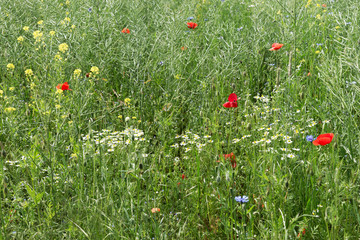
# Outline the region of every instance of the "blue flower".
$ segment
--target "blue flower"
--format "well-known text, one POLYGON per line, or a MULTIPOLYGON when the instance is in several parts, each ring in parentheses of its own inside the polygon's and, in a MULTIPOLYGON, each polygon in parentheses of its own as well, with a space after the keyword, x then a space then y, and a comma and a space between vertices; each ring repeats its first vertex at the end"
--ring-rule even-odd
POLYGON ((306 140, 310 142, 314 141, 316 138, 313 137, 315 136, 309 135, 307 137, 306 135, 306 140))
POLYGON ((193 17, 188 17, 187 20, 191 20, 195 18, 193 17))
POLYGON ((92 8, 90 8, 89 7, 88 12, 92 12, 92 8))
POLYGON ((248 196, 244 196, 246 195, 242 196, 243 197, 239 196, 235 197, 235 201, 239 202, 240 203, 247 203, 249 200, 248 196))
POLYGON ((237 27, 237 31, 240 31, 244 28, 242 27, 238 28, 237 27))

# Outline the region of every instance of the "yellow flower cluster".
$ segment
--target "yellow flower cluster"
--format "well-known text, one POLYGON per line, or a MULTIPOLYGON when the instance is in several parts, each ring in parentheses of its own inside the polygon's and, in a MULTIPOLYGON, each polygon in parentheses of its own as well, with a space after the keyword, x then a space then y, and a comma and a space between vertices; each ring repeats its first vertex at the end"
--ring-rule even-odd
POLYGON ((36 42, 40 42, 42 40, 43 34, 40 30, 37 30, 33 32, 33 36, 36 41, 36 42))
POLYGON ((14 64, 10 63, 8 64, 7 65, 7 70, 11 71, 14 70, 15 67, 14 64))
POLYGON ((24 37, 23 36, 19 36, 17 39, 18 42, 21 43, 24 41, 24 37))
POLYGON ((29 77, 33 75, 33 73, 32 69, 26 69, 25 71, 25 75, 29 77))
POLYGON ((50 34, 49 32, 50 36, 54 36, 55 35, 55 31, 50 31, 50 34))
POLYGON ((125 98, 124 101, 125 105, 129 106, 131 101, 131 99, 129 98, 125 98))
POLYGON ((5 113, 10 113, 16 110, 16 108, 10 107, 6 108, 4 110, 5 113))
POLYGON ((24 26, 23 29, 25 32, 29 31, 29 27, 28 26, 24 26))
POLYGON ((58 46, 60 47, 58 47, 60 52, 65 53, 67 50, 68 52, 69 46, 65 43, 63 43, 58 46))
POLYGON ((90 72, 94 74, 94 75, 98 75, 99 73, 99 68, 95 66, 92 66, 90 70, 90 72))
POLYGON ((60 56, 59 52, 54 56, 54 60, 57 61, 61 61, 62 59, 61 54, 60 56))
POLYGON ((74 76, 74 78, 78 78, 80 75, 82 71, 80 70, 82 69, 75 69, 73 74, 74 76))

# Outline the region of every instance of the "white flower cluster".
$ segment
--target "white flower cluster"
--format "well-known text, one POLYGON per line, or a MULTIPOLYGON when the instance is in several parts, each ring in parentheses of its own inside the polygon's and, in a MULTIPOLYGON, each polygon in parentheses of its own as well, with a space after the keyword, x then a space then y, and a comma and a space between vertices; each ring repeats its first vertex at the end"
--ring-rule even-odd
POLYGON ((181 139, 180 142, 181 143, 176 143, 170 146, 173 148, 179 148, 179 146, 183 147, 188 146, 185 148, 185 152, 188 152, 192 150, 192 149, 191 145, 195 145, 199 152, 200 151, 201 151, 204 146, 206 146, 207 143, 212 143, 211 136, 207 135, 206 135, 202 137, 197 134, 187 131, 186 134, 182 135, 177 135, 176 134, 175 139, 181 139))
MULTIPOLYGON (((85 145, 89 142, 94 143, 99 146, 104 146, 107 148, 107 152, 111 152, 115 151, 115 148, 119 147, 123 147, 130 144, 134 142, 142 142, 146 140, 143 136, 144 132, 138 129, 130 127, 121 132, 117 131, 113 131, 106 129, 99 131, 93 131, 89 134, 85 135, 82 135, 83 145, 85 145)), ((99 154, 99 150, 95 153, 99 154)))

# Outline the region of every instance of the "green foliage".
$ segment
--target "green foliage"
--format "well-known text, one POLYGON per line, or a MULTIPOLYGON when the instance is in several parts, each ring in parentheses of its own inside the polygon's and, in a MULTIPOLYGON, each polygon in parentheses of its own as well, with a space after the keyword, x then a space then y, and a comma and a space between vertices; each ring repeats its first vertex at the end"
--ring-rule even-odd
POLYGON ((359 34, 357 13, 360 6, 355 0, 321 2, 317 0, 268 1, 252 0, 117 1, 81 0, 2 0, 0 4, 0 175, 0 239, 292 239, 356 239, 359 235, 359 132, 360 118, 359 34), (316 146, 305 140, 307 135, 316 136, 331 132, 335 134, 333 141, 325 146, 316 146), (223 108, 230 93, 237 93, 238 108, 223 108), (285 44, 279 51, 269 51, 273 42, 285 44), (248 203, 237 203, 234 196, 249 196, 248 203), (191 20, 199 26, 190 30, 185 24, 191 20), (68 82, 71 90, 59 90, 64 82, 68 82), (121 31, 128 27, 130 35, 121 31))

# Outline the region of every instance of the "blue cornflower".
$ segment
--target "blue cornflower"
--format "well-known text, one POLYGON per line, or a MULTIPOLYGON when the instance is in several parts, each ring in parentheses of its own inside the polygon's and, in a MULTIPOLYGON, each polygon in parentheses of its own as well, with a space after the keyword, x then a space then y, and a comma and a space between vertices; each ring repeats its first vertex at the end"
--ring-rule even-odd
POLYGON ((235 197, 235 201, 239 202, 240 203, 247 203, 249 200, 248 196, 244 196, 246 195, 242 196, 243 197, 239 196, 235 197))
POLYGON ((195 18, 193 17, 188 17, 187 20, 191 20, 195 18))
POLYGON ((237 31, 240 31, 244 28, 242 27, 238 28, 237 27, 237 31))
POLYGON ((315 136, 309 135, 307 137, 306 135, 306 140, 310 142, 314 141, 316 138, 313 137, 315 136))
POLYGON ((92 8, 90 8, 89 7, 88 12, 92 12, 92 8))

